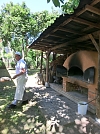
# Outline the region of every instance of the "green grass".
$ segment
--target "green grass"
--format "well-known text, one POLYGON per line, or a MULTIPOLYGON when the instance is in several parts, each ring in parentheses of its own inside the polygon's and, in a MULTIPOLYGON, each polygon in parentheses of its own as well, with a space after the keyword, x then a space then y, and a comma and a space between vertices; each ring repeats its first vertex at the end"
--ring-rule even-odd
MULTIPOLYGON (((7 106, 13 99, 15 91, 15 87, 16 88, 13 82, 14 81, 6 82, 0 83, 0 134, 45 134, 45 126, 46 122, 45 118, 41 112, 38 106, 36 99, 35 100, 33 95, 33 101, 30 101, 30 103, 26 105, 22 106, 18 106, 16 109, 10 110, 7 109, 7 106)), ((1 70, 0 76, 1 74, 0 78, 3 74, 3 76, 9 76, 8 72, 4 72, 4 74, 1 70)), ((33 93, 28 91, 30 91, 30 88, 27 89, 27 90, 30 96, 30 93, 32 98, 33 93)))

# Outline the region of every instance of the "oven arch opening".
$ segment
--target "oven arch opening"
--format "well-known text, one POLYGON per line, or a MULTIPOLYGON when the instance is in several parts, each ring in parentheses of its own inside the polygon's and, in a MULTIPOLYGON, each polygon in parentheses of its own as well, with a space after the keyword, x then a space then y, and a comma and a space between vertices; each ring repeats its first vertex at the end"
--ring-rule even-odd
POLYGON ((82 80, 83 80, 83 72, 80 68, 76 66, 72 66, 68 71, 68 77, 71 77, 76 78, 82 80))

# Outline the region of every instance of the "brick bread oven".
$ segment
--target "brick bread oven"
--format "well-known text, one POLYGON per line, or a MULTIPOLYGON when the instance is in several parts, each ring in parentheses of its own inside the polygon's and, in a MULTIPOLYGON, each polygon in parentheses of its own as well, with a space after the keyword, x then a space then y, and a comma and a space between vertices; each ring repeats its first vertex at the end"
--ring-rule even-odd
MULTIPOLYGON (((89 101, 93 100, 96 96, 98 77, 98 53, 93 51, 79 51, 75 53, 74 53, 68 57, 65 61, 63 65, 67 70, 68 71, 67 74, 68 74, 67 77, 63 77, 63 90, 67 92, 74 90, 84 89, 83 90, 83 92, 87 94, 88 100, 89 101), (86 90, 87 88, 87 92, 86 90)), ((96 101, 95 100, 91 102, 91 105, 95 106, 96 105, 96 101)))

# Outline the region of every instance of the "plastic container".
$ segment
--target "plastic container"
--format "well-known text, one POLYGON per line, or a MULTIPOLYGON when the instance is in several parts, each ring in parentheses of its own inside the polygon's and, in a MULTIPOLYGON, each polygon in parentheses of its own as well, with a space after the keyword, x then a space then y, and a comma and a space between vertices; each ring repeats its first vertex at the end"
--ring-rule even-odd
POLYGON ((88 106, 87 102, 84 102, 82 101, 78 103, 78 113, 82 115, 86 115, 88 106))
POLYGON ((49 83, 47 82, 45 82, 45 87, 50 87, 49 83))

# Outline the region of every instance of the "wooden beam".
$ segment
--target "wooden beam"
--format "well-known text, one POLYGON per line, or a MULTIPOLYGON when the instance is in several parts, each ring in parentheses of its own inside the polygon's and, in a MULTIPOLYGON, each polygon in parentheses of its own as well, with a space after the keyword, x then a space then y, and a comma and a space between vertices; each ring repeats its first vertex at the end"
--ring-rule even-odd
POLYGON ((42 73, 42 69, 43 57, 43 51, 41 51, 41 55, 40 64, 40 73, 42 73))
MULTIPOLYGON (((63 26, 71 21, 71 18, 68 19, 62 23, 52 30, 49 34, 50 34, 56 31, 58 27, 59 29, 59 26, 63 26)), ((47 37, 49 35, 47 34, 45 37, 47 37)))
POLYGON ((89 36, 96 49, 99 53, 99 48, 97 43, 92 35, 92 34, 87 35, 89 36))
POLYGON ((43 41, 41 42, 46 41, 46 43, 50 43, 49 44, 53 41, 55 43, 57 42, 52 40, 53 39, 49 39, 43 38, 43 41))
POLYGON ((100 0, 95 0, 90 4, 93 6, 99 3, 100 1, 100 0))
MULTIPOLYGON (((76 14, 77 17, 78 16, 86 11, 86 10, 91 11, 97 14, 100 14, 100 12, 97 12, 100 10, 98 9, 88 5, 86 5, 86 8, 85 8, 76 14), (95 9, 95 11, 92 10, 95 9)), ((63 26, 67 24, 72 21, 73 16, 76 16, 74 15, 73 15, 68 19, 66 20, 58 26, 53 29, 50 33, 45 36, 46 37, 50 36, 48 35, 58 30, 60 26, 63 26)), ((83 19, 79 19, 81 20, 77 19, 76 21, 82 24, 85 24, 93 27, 100 28, 100 25, 88 22, 89 21, 83 21, 83 19)), ((100 0, 95 0, 96 2, 95 1, 93 5, 96 3, 98 3, 100 0)), ((72 31, 68 31, 72 33, 74 32, 72 31)), ((78 34, 78 33, 77 32, 77 34, 78 34)))
POLYGON ((100 30, 100 25, 96 24, 98 23, 93 23, 86 20, 74 17, 73 18, 72 20, 81 24, 86 24, 84 25, 91 26, 97 28, 99 28, 100 30))
POLYGON ((96 115, 99 120, 100 118, 100 32, 99 34, 99 46, 98 59, 98 82, 97 93, 96 106, 96 115))
POLYGON ((46 54, 46 81, 48 84, 49 80, 49 58, 51 51, 47 51, 46 54))
POLYGON ((82 10, 75 14, 77 15, 74 16, 78 16, 84 13, 85 12, 85 8, 82 9, 82 10))
POLYGON ((96 8, 89 5, 86 5, 85 9, 86 7, 86 11, 87 10, 95 14, 100 15, 100 10, 96 8))
POLYGON ((72 40, 62 44, 56 46, 50 49, 50 50, 54 50, 55 49, 60 48, 67 45, 72 43, 84 41, 90 38, 88 37, 90 36, 84 35, 86 36, 83 36, 79 38, 72 40))
POLYGON ((74 30, 62 27, 59 27, 55 30, 58 30, 71 33, 80 35, 84 35, 83 34, 74 30))
POLYGON ((84 32, 89 30, 93 28, 92 26, 89 26, 83 29, 82 30, 81 32, 84 32))
POLYGON ((62 23, 61 26, 63 26, 71 22, 72 20, 71 16, 70 18, 69 18, 62 23))
POLYGON ((54 34, 49 35, 55 37, 60 38, 66 39, 65 38, 65 36, 58 35, 54 34))
POLYGON ((63 26, 70 22, 72 19, 70 18, 66 20, 58 26, 57 27, 53 29, 51 33, 52 33, 58 30, 60 26, 62 27, 63 26))
MULTIPOLYGON (((82 14, 87 10, 88 6, 87 4, 85 7, 86 8, 84 8, 80 11, 77 13, 76 12, 76 16, 78 16, 82 14)), ((89 8, 92 9, 94 8, 94 7, 93 6, 99 3, 100 1, 100 0, 94 0, 91 4, 90 3, 91 7, 93 7, 93 8, 89 8)), ((100 9, 95 8, 96 9, 93 10, 98 9, 96 11, 100 9)))
MULTIPOLYGON (((44 41, 43 39, 42 43, 40 40, 38 44, 42 46, 42 45, 46 46, 45 45, 49 46, 48 45, 52 46, 50 45, 52 45, 52 41, 50 42, 51 41, 47 42, 49 41, 45 39, 44 41)), ((53 42, 53 44, 57 44, 55 43, 53 42)))

